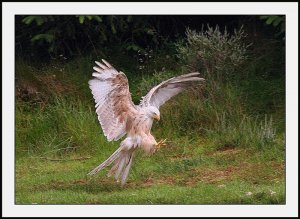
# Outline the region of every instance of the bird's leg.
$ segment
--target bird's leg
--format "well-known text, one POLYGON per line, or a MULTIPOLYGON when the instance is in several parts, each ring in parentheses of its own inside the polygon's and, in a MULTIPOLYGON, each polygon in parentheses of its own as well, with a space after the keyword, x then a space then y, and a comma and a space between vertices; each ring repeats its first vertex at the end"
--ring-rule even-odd
POLYGON ((160 140, 156 145, 156 150, 160 149, 161 146, 165 146, 166 145, 165 141, 168 139, 163 139, 165 140, 160 140))

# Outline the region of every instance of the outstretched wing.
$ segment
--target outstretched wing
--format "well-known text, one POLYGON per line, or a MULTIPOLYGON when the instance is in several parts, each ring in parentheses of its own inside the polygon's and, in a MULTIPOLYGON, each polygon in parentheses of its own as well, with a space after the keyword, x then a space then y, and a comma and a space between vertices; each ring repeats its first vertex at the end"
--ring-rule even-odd
POLYGON ((140 106, 154 106, 158 108, 162 105, 172 97, 178 94, 193 83, 193 82, 198 81, 204 81, 204 79, 199 77, 200 73, 196 72, 195 73, 191 73, 171 78, 165 81, 154 87, 150 90, 146 96, 144 96, 140 104, 140 106))
POLYGON ((95 78, 89 81, 89 86, 92 92, 96 105, 96 112, 104 134, 107 137, 108 141, 117 140, 124 136, 126 133, 126 122, 136 114, 136 109, 134 104, 133 104, 129 90, 128 80, 125 74, 121 72, 119 72, 111 65, 106 61, 102 59, 103 63, 95 62, 98 66, 93 68, 96 72, 92 74, 95 78))

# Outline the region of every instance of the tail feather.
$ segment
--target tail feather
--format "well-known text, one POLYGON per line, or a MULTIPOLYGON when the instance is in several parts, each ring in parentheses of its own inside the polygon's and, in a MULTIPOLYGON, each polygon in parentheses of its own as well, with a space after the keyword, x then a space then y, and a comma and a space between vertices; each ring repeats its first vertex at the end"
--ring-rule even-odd
POLYGON ((125 163, 126 158, 127 157, 123 156, 119 159, 121 160, 118 162, 118 168, 115 174, 115 178, 118 182, 119 181, 119 177, 121 173, 122 169, 123 170, 125 163))
POLYGON ((122 176, 122 180, 121 182, 122 186, 126 183, 130 168, 131 168, 131 166, 133 158, 133 154, 131 154, 131 157, 130 155, 129 160, 125 169, 122 176))
POLYGON ((119 147, 110 157, 98 166, 92 170, 92 171, 87 174, 90 175, 94 175, 103 169, 108 166, 119 157, 121 150, 122 152, 122 147, 119 147))
POLYGON ((115 175, 115 179, 119 182, 120 178, 121 180, 121 184, 122 186, 126 183, 130 168, 132 163, 133 157, 134 152, 131 150, 126 150, 125 151, 123 147, 121 147, 115 151, 110 157, 98 166, 91 171, 88 175, 94 175, 100 171, 114 162, 116 162, 115 163, 107 175, 109 177, 113 175, 115 175))
POLYGON ((116 160, 114 165, 109 172, 107 176, 109 177, 113 175, 115 175, 115 179, 119 182, 121 178, 121 182, 122 186, 125 184, 131 167, 133 155, 133 152, 129 151, 123 151, 120 155, 120 157, 116 160))
POLYGON ((110 177, 115 173, 118 168, 118 162, 115 162, 114 166, 113 166, 107 175, 109 177, 110 177))

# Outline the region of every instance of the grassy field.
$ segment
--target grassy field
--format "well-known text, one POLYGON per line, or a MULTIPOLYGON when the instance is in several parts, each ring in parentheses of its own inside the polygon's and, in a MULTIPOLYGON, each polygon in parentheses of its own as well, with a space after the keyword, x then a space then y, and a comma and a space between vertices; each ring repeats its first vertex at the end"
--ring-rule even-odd
MULTIPOLYGON (((128 182, 123 188, 112 179, 107 177, 102 173, 91 179, 85 175, 102 160, 101 157, 109 156, 114 148, 107 145, 108 150, 89 155, 90 159, 85 160, 61 161, 52 161, 31 157, 17 160, 16 173, 17 177, 16 194, 16 204, 23 204, 285 204, 284 161, 273 157, 269 157, 269 151, 258 152, 241 149, 230 149, 219 151, 199 152, 199 148, 205 148, 206 144, 192 143, 184 146, 171 144, 150 158, 142 155, 136 157, 128 182)), ((74 155, 70 159, 78 157, 74 155)))
MULTIPOLYGON (((93 152, 86 152, 82 149, 77 150, 71 147, 69 152, 65 152, 60 156, 53 156, 54 150, 39 156, 26 155, 16 160, 16 175, 17 179, 16 190, 16 203, 21 204, 285 204, 284 151, 270 149, 262 150, 226 147, 222 149, 215 149, 210 142, 185 138, 174 138, 163 148, 151 157, 146 156, 142 153, 138 152, 127 183, 123 188, 111 178, 107 178, 104 171, 95 177, 87 177, 86 174, 94 167, 109 156, 117 147, 117 143, 100 143, 93 147, 93 152)), ((83 138, 85 133, 80 134, 83 138)), ((100 133, 96 138, 101 137, 100 133)), ((61 145, 66 145, 62 141, 61 145)))
MULTIPOLYGON (((88 177, 87 173, 113 153, 117 148, 120 142, 107 142, 98 123, 94 109, 94 104, 87 83, 91 73, 85 71, 92 68, 93 63, 92 59, 82 59, 68 62, 35 67, 21 60, 17 60, 16 122, 16 204, 23 204, 285 204, 285 156, 284 133, 284 98, 281 94, 284 89, 284 81, 277 79, 272 80, 256 78, 248 78, 246 82, 239 84, 239 89, 233 84, 222 85, 221 92, 210 90, 211 83, 206 85, 207 93, 203 87, 185 92, 168 102, 161 110, 161 121, 153 126, 153 134, 157 140, 168 138, 167 145, 150 157, 145 155, 139 150, 135 156, 127 184, 122 188, 113 178, 106 178, 107 168, 94 177, 88 177), (254 91, 259 87, 259 92, 254 91)), ((157 69, 149 69, 156 74, 152 75, 141 72, 137 76, 130 73, 138 70, 126 64, 126 60, 121 61, 115 60, 116 67, 122 66, 129 79, 134 102, 138 103, 139 98, 153 85, 164 79, 185 72, 170 63, 171 68, 163 71, 159 63, 157 69)))

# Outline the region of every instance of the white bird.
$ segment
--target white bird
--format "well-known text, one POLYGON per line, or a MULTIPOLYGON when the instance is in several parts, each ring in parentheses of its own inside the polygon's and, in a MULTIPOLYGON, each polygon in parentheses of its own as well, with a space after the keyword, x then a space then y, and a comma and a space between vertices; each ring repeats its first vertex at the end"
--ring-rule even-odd
POLYGON ((199 77, 200 73, 196 72, 187 74, 171 78, 152 88, 147 95, 143 97, 139 105, 134 105, 129 90, 128 80, 126 76, 123 72, 119 72, 110 64, 106 61, 102 59, 102 63, 96 61, 97 67, 92 67, 96 71, 92 74, 95 78, 89 81, 89 86, 92 92, 95 103, 96 112, 104 134, 108 141, 116 141, 126 135, 126 138, 120 143, 120 147, 106 160, 90 172, 88 175, 94 175, 104 168, 115 162, 108 174, 109 177, 114 174, 117 181, 121 180, 123 186, 126 182, 127 178, 132 162, 134 153, 137 148, 142 148, 148 154, 152 154, 163 145, 165 145, 165 140, 157 142, 150 132, 152 125, 154 119, 160 120, 160 113, 159 108, 168 100, 182 91, 196 81, 204 81, 204 79, 199 77))

